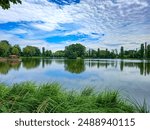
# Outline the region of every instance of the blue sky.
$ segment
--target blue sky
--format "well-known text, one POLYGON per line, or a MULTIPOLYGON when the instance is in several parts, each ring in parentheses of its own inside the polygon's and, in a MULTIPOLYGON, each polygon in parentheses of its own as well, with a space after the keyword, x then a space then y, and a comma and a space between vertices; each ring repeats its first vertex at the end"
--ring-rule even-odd
POLYGON ((133 48, 138 48, 141 43, 146 42, 150 43, 150 0, 23 0, 22 5, 12 5, 9 10, 2 10, 0 7, 0 40, 9 40, 13 44, 18 44, 22 47, 27 45, 31 45, 39 47, 45 47, 54 51, 57 50, 64 49, 65 46, 75 43, 81 43, 87 47, 95 49, 100 48, 119 49, 123 45, 126 49, 133 48))

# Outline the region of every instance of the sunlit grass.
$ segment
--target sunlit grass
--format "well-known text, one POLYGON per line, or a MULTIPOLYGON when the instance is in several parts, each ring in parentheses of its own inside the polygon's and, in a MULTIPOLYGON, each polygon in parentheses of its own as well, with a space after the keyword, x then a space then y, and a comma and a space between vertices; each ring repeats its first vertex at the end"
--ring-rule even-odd
POLYGON ((56 83, 50 83, 38 85, 34 84, 36 83, 28 82, 24 82, 26 83, 15 84, 11 86, 7 86, 4 84, 0 84, 0 112, 4 113, 8 112, 12 112, 17 113, 15 112, 28 113, 82 113, 106 113, 110 112, 115 113, 124 113, 129 112, 127 113, 140 112, 149 112, 145 101, 142 106, 136 102, 133 103, 126 100, 122 98, 121 97, 118 91, 112 90, 106 90, 102 92, 97 92, 97 93, 91 88, 86 88, 80 92, 72 91, 67 91, 63 89, 62 88, 60 84, 56 83))

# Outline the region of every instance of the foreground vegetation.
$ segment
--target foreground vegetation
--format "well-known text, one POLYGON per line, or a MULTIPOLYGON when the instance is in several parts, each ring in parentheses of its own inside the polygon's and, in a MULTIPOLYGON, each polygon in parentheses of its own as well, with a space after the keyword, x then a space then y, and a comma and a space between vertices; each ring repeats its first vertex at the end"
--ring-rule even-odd
POLYGON ((24 82, 26 83, 15 84, 11 86, 7 86, 3 84, 0 84, 0 112, 15 112, 40 113, 44 112, 45 113, 71 113, 85 112, 83 113, 92 112, 99 112, 97 113, 105 112, 109 113, 110 112, 116 113, 119 112, 123 113, 130 112, 128 113, 139 112, 149 112, 147 106, 145 102, 142 106, 140 105, 136 102, 133 103, 121 98, 118 91, 107 91, 96 93, 94 92, 92 88, 86 88, 80 92, 70 91, 63 90, 60 85, 56 83, 46 84, 37 85, 33 83, 29 82, 24 82))

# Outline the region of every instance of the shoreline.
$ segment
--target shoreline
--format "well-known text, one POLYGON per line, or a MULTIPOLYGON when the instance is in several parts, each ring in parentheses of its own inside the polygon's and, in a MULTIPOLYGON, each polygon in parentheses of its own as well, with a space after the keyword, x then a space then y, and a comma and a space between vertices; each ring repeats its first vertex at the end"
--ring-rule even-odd
POLYGON ((16 61, 20 62, 21 60, 21 58, 16 58, 14 59, 10 58, 6 58, 0 57, 0 62, 15 61, 16 61))

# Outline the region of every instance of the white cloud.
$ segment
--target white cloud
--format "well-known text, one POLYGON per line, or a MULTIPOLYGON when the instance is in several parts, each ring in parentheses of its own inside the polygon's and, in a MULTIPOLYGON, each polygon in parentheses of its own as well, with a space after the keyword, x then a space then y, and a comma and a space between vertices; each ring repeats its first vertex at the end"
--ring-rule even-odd
MULTIPOLYGON (((122 43, 126 45, 132 42, 142 42, 146 41, 150 42, 150 21, 149 23, 150 13, 149 0, 115 0, 115 3, 111 0, 83 0, 78 4, 73 4, 68 6, 64 6, 60 8, 57 4, 51 3, 46 0, 24 0, 22 5, 12 5, 11 9, 7 10, 0 10, 0 23, 15 22, 26 21, 31 22, 28 26, 41 30, 47 31, 49 32, 61 28, 59 24, 62 23, 66 24, 67 23, 73 23, 80 26, 82 28, 68 32, 63 33, 58 35, 65 35, 83 33, 91 36, 92 37, 96 37, 91 33, 106 34, 101 41, 101 37, 98 41, 89 41, 87 40, 83 43, 90 45, 94 44, 95 47, 101 45, 107 45, 103 43, 113 44, 122 43), (41 23, 37 23, 37 21, 42 21, 41 23)), ((32 30, 28 30, 27 39, 28 41, 28 36, 34 36, 34 32, 32 30)), ((22 30, 18 29, 17 31, 21 33, 26 33, 22 30)), ((67 44, 63 45, 59 45, 62 47, 67 44)), ((36 40, 42 40, 41 38, 36 40)))
POLYGON ((21 48, 23 48, 28 45, 35 46, 41 49, 43 48, 41 47, 45 47, 46 50, 52 50, 54 51, 64 49, 64 44, 57 44, 53 43, 49 44, 49 43, 43 40, 30 40, 22 39, 13 34, 9 33, 10 34, 3 32, 0 31, 0 37, 1 35, 0 40, 0 41, 3 40, 7 39, 12 45, 18 44, 21 48))
POLYGON ((23 29, 21 29, 17 28, 19 29, 14 29, 10 31, 9 32, 9 33, 16 34, 27 34, 28 33, 27 30, 23 29))

